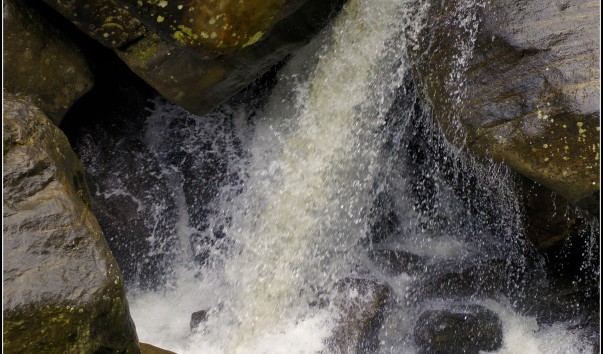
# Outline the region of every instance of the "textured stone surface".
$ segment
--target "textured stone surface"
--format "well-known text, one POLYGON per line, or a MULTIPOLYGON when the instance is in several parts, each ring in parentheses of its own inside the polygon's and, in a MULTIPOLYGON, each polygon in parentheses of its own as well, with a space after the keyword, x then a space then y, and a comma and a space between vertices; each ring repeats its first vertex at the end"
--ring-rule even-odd
POLYGON ((53 122, 58 125, 61 121, 65 113, 76 100, 92 88, 93 83, 92 76, 84 58, 75 45, 68 40, 61 32, 48 23, 33 9, 28 6, 28 1, 18 1, 8 0, 3 2, 3 30, 4 49, 3 53, 4 75, 4 88, 6 92, 23 95, 31 97, 33 102, 44 111, 53 122))
POLYGON ((599 104, 600 94, 599 43, 600 3, 592 0, 582 0, 573 2, 512 0, 492 1, 480 6, 457 0, 431 2, 423 11, 414 6, 415 21, 422 24, 418 32, 414 26, 408 26, 409 49, 422 90, 433 106, 433 112, 450 140, 459 145, 465 143, 475 154, 501 161, 527 177, 553 190, 573 203, 582 203, 599 191, 599 137, 600 121, 599 104))
POLYGON ((4 101, 3 130, 3 187, 3 280, 4 350, 13 353, 92 353, 96 352, 139 353, 134 325, 130 317, 119 268, 108 247, 98 223, 89 208, 89 196, 82 168, 63 133, 46 118, 42 112, 25 99, 7 95, 4 101))
POLYGON ((107 47, 112 48, 118 48, 133 41, 140 38, 145 34, 147 30, 137 18, 131 14, 127 7, 122 5, 116 0, 43 0, 49 5, 75 24, 79 29, 107 47))
MULTIPOLYGON (((309 0, 302 4, 300 0, 282 5, 280 14, 275 16, 269 25, 261 25, 267 28, 265 33, 255 40, 253 32, 244 44, 240 43, 224 49, 217 43, 202 41, 203 45, 185 42, 186 47, 175 38, 168 38, 162 33, 147 36, 143 39, 117 52, 120 56, 136 74, 140 76, 166 98, 198 115, 205 114, 239 91, 298 48, 305 44, 325 25, 332 14, 340 8, 344 1, 340 0, 329 1, 317 0, 309 0)), ((230 16, 245 16, 244 11, 230 16)), ((244 24, 244 19, 240 17, 235 20, 244 24)))

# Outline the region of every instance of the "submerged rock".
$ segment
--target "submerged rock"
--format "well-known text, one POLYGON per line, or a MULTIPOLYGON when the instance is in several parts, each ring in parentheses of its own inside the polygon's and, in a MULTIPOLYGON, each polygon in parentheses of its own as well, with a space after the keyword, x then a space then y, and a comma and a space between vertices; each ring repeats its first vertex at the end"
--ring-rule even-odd
POLYGON ((198 328, 200 324, 206 322, 208 318, 208 311, 206 310, 201 310, 195 312, 191 314, 190 327, 191 330, 198 328))
POLYGON ((407 34, 410 52, 422 93, 432 104, 434 114, 449 139, 458 145, 465 145, 477 155, 503 162, 525 176, 553 190, 572 203, 591 205, 587 200, 598 199, 599 179, 600 82, 598 29, 600 21, 600 3, 590 0, 582 0, 574 2, 506 0, 468 6, 462 1, 431 2, 427 8, 418 6, 413 9, 417 26, 409 26, 407 34))
POLYGON ((422 354, 477 354, 484 351, 488 352, 497 350, 502 346, 503 336, 502 322, 495 313, 481 306, 475 305, 460 305, 450 309, 440 310, 428 310, 422 313, 418 319, 414 331, 415 341, 422 354))
POLYGON ((27 1, 8 0, 3 2, 3 40, 5 44, 3 53, 4 75, 4 89, 9 93, 27 96, 58 126, 64 115, 74 102, 92 88, 93 82, 92 76, 84 57, 77 47, 61 32, 50 24, 35 10, 29 7, 27 1))
POLYGON ((337 284, 335 298, 333 303, 340 311, 341 317, 333 332, 332 337, 327 341, 330 351, 336 353, 352 353, 361 352, 365 353, 376 352, 378 345, 377 335, 381 325, 384 305, 389 297, 390 290, 387 286, 371 280, 347 278, 337 284))
POLYGON ((23 98, 7 95, 4 101, 3 127, 4 131, 3 180, 4 191, 3 204, 3 232, 4 350, 13 353, 92 353, 105 352, 140 353, 135 328, 130 315, 119 268, 109 249, 96 219, 90 210, 90 199, 82 167, 61 131, 49 121, 39 109, 23 98))

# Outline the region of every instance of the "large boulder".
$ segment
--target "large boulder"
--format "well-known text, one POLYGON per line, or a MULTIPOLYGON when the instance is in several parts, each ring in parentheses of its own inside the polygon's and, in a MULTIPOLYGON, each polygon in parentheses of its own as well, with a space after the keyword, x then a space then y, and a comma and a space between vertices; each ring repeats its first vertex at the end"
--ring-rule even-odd
POLYGON ((503 0, 468 6, 459 0, 420 2, 411 10, 412 20, 407 28, 408 48, 416 76, 421 85, 422 95, 430 101, 434 114, 449 139, 459 146, 464 144, 477 155, 503 162, 518 172, 556 192, 572 203, 583 204, 596 197, 599 190, 599 138, 600 120, 599 105, 600 93, 599 44, 600 3, 592 0, 581 0, 572 2, 513 0, 503 0))
MULTIPOLYGON (((153 23, 159 22, 156 34, 148 35, 143 39, 116 52, 130 68, 165 97, 193 113, 200 115, 207 113, 245 87, 288 55, 308 42, 325 25, 332 14, 342 6, 343 0, 325 1, 321 0, 291 1, 278 0, 259 3, 250 2, 241 9, 233 5, 235 1, 218 2, 206 1, 201 7, 177 5, 169 12, 159 15, 157 11, 141 9, 145 14, 150 13, 153 23), (195 13, 194 17, 179 14, 195 13), (265 14, 252 17, 250 13, 265 14), (253 22, 247 24, 250 16, 253 22), (167 27, 159 26, 165 22, 167 27)), ((168 1, 159 1, 159 9, 163 3, 168 1)))
POLYGON ((91 89, 93 84, 92 75, 82 54, 75 45, 66 38, 64 34, 50 24, 34 9, 28 6, 28 1, 20 1, 8 0, 3 2, 3 40, 5 44, 3 54, 4 62, 4 88, 6 92, 30 96, 32 100, 54 123, 58 125, 67 111, 76 100, 91 89))
POLYGON ((166 98, 196 114, 205 114, 248 85, 271 67, 280 62, 298 48, 306 44, 344 4, 346 0, 245 0, 210 1, 202 0, 187 1, 149 0, 142 1, 126 0, 91 0, 77 1, 43 0, 73 22, 82 30, 106 46, 115 49, 120 58, 136 73, 166 98))
POLYGON ((4 99, 3 130, 3 184, 4 188, 3 205, 3 327, 4 351, 14 353, 97 353, 101 352, 140 353, 134 325, 130 317, 120 270, 108 247, 98 223, 89 208, 90 200, 82 168, 63 133, 45 117, 43 113, 26 99, 8 95, 4 99))

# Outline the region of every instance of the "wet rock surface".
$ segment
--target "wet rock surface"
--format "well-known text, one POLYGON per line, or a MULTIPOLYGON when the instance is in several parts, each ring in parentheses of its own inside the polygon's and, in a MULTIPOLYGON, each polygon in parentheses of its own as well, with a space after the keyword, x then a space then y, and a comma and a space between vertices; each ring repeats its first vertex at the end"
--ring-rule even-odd
MULTIPOLYGON (((206 48, 212 49, 205 41, 216 42, 209 31, 209 38, 203 39, 204 28, 199 29, 201 34, 184 35, 191 30, 188 26, 186 30, 181 29, 173 33, 181 33, 175 37, 182 40, 186 45, 173 38, 167 39, 161 33, 147 36, 143 39, 116 52, 132 70, 171 101, 198 115, 207 113, 242 89, 298 48, 310 41, 342 5, 343 1, 327 1, 312 0, 302 3, 294 0, 298 5, 292 7, 286 18, 273 17, 281 21, 260 25, 271 29, 264 35, 262 31, 246 34, 253 42, 246 46, 244 42, 233 45, 236 51, 231 54, 219 53, 207 55, 206 48), (200 41, 205 44, 199 49, 189 48, 200 41), (254 38, 258 33, 262 33, 261 38, 254 38)), ((215 3, 207 2, 207 9, 200 12, 202 16, 213 16, 215 3)), ((284 4, 281 0, 266 3, 253 12, 260 13, 273 3, 284 4)), ((188 13, 194 6, 178 9, 178 13, 188 13)), ((226 15, 219 18, 217 13, 215 18, 216 24, 231 15, 226 15)), ((227 43, 212 43, 214 49, 227 43)), ((238 18, 235 22, 245 23, 248 19, 238 18)), ((245 11, 241 10, 236 16, 243 16, 245 11)), ((215 26, 208 21, 205 25, 215 26)), ((227 39, 220 34, 223 41, 227 39)))
POLYGON ((214 109, 313 38, 343 6, 344 0, 277 0, 263 1, 253 0, 241 2, 237 0, 219 1, 170 1, 96 0, 74 1, 45 0, 45 2, 76 25, 79 29, 107 47, 114 49, 121 59, 137 74, 166 98, 196 114, 204 114, 214 109))
POLYGON ((46 118, 44 114, 28 100, 6 94, 4 98, 3 131, 3 187, 3 241, 4 349, 8 352, 51 353, 84 352, 88 353, 104 351, 128 353, 139 353, 134 325, 130 317, 120 270, 110 251, 95 217, 90 210, 90 198, 82 167, 63 133, 46 118))
POLYGON ((45 0, 43 1, 57 11, 76 25, 79 29, 105 46, 109 48, 118 48, 123 46, 142 37, 147 31, 140 21, 134 16, 130 12, 126 6, 121 5, 119 1, 115 0, 72 0, 68 1, 54 0, 45 0))
POLYGON ((384 306, 389 298, 390 290, 387 286, 371 280, 347 278, 336 285, 336 294, 332 304, 340 311, 341 316, 334 330, 332 336, 327 342, 330 351, 336 353, 353 353, 358 352, 367 353, 376 352, 379 344, 377 335, 381 324, 384 306))
POLYGON ((600 46, 597 35, 600 18, 600 4, 587 0, 563 4, 552 1, 537 2, 508 0, 468 6, 461 1, 448 1, 433 3, 424 11, 414 8, 416 20, 423 24, 420 31, 407 33, 416 73, 422 88, 422 93, 432 104, 434 114, 449 139, 459 145, 466 144, 475 154, 501 161, 525 176, 553 190, 571 202, 588 205, 590 199, 596 198, 599 190, 599 140, 600 116, 598 103, 600 98, 598 61, 600 46))
POLYGON ((477 354, 484 351, 489 352, 497 350, 502 346, 503 334, 501 321, 495 313, 479 305, 461 305, 443 310, 428 310, 422 313, 418 319, 414 331, 415 341, 421 354, 454 354, 458 353, 477 354))
POLYGON ((190 327, 191 331, 199 327, 199 325, 207 321, 208 317, 208 311, 206 310, 201 310, 195 312, 191 314, 190 327))
POLYGON ((4 77, 3 81, 6 92, 30 97, 33 103, 41 109, 58 126, 64 115, 74 102, 92 88, 93 78, 86 61, 80 50, 69 40, 65 34, 48 22, 36 8, 32 7, 30 1, 3 1, 3 40, 5 44, 3 53, 4 77))

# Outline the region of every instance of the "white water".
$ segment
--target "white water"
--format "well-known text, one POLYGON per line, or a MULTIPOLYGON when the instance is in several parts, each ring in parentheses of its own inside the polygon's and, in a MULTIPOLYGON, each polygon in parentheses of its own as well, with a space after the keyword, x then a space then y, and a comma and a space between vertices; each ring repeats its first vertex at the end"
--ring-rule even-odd
MULTIPOLYGON (((131 291, 127 296, 140 340, 179 353, 313 353, 326 351, 325 342, 332 334, 338 315, 333 308, 320 309, 309 305, 320 291, 330 291, 335 282, 355 272, 358 266, 366 263, 362 244, 367 234, 369 211, 376 193, 384 187, 377 175, 397 169, 383 149, 386 116, 406 70, 401 34, 405 0, 356 0, 349 3, 332 26, 291 59, 279 73, 279 81, 265 106, 249 127, 244 116, 234 122, 241 134, 246 158, 232 162, 241 179, 242 191, 230 185, 223 187, 215 208, 222 210, 209 221, 210 228, 224 225, 228 246, 211 248, 205 267, 194 267, 188 237, 193 233, 181 188, 177 192, 179 215, 176 232, 183 250, 175 265, 172 286, 157 292, 131 291), (210 308, 208 321, 192 332, 189 327, 191 312, 210 308)), ((407 175, 393 175, 398 181, 394 189, 399 197, 395 204, 406 218, 404 232, 413 236, 389 245, 428 257, 434 262, 443 259, 461 260, 487 249, 496 249, 501 242, 473 223, 446 189, 438 190, 446 223, 431 228, 420 225, 421 214, 413 210, 407 197, 407 175), (485 239, 476 246, 475 239, 452 237, 453 233, 464 233, 485 239)), ((505 298, 479 302, 498 314, 503 322, 504 344, 498 353, 577 353, 593 349, 584 341, 580 332, 567 329, 567 324, 539 326, 535 319, 517 314, 505 298)), ((389 315, 380 334, 382 353, 416 353, 409 336, 417 309, 403 304, 389 315)), ((387 281, 398 299, 403 299, 414 278, 406 274, 387 279, 376 270, 373 275, 387 281)), ((147 143, 151 149, 158 149, 157 144, 174 144, 160 138, 167 123, 148 126, 147 143)), ((517 218, 505 218, 508 213, 501 214, 502 239, 507 243, 519 227, 517 218)), ((504 185, 509 177, 494 167, 482 173, 485 184, 504 185)), ((501 193, 501 208, 515 209, 513 196, 501 193)), ((162 122, 164 112, 158 106, 148 122, 162 122)), ((175 174, 173 184, 182 184, 175 174)))
POLYGON ((183 353, 219 352, 317 352, 330 332, 331 316, 309 307, 314 291, 327 289, 349 272, 353 265, 357 244, 366 234, 366 209, 370 204, 370 190, 379 167, 379 152, 384 138, 379 135, 394 93, 401 82, 402 68, 392 67, 401 61, 399 47, 401 2, 386 0, 359 0, 348 3, 330 31, 326 31, 292 59, 279 75, 279 83, 261 115, 255 122, 254 135, 247 148, 251 155, 244 183, 245 189, 231 206, 233 219, 225 234, 236 243, 228 256, 219 255, 210 261, 215 267, 204 271, 202 279, 197 280, 184 268, 179 271, 176 288, 164 294, 136 294, 131 297, 131 312, 137 323, 146 323, 138 328, 140 339, 183 353), (222 308, 199 332, 189 335, 190 309, 209 308, 222 308), (153 314, 158 318, 148 318, 147 311, 167 303, 175 306, 153 314), (182 311, 182 317, 174 318, 174 312, 182 311))

